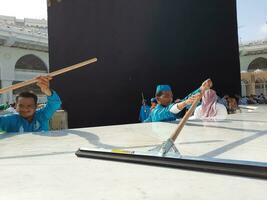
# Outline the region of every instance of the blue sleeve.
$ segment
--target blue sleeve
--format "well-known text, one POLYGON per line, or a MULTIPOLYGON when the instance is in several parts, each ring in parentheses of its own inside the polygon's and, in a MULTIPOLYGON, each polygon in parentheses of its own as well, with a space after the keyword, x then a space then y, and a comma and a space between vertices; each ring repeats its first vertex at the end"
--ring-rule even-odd
MULTIPOLYGON (((182 101, 184 101, 191 97, 192 96, 201 92, 200 88, 197 89, 185 97, 182 101)), ((188 105, 184 108, 189 109, 190 109, 191 105, 188 105)), ((198 102, 197 106, 201 104, 199 100, 199 104, 198 102)))
POLYGON ((147 123, 145 122, 152 122, 151 112, 148 117, 148 118, 143 121, 143 122, 147 123))
POLYGON ((188 95, 181 101, 183 101, 187 99, 196 94, 201 92, 200 88, 196 89, 196 90, 192 92, 188 95))
POLYGON ((44 117, 49 120, 53 115, 56 111, 56 110, 60 108, 61 104, 61 102, 60 98, 55 91, 52 91, 52 95, 47 97, 47 103, 44 108, 41 109, 37 112, 40 113, 44 117))

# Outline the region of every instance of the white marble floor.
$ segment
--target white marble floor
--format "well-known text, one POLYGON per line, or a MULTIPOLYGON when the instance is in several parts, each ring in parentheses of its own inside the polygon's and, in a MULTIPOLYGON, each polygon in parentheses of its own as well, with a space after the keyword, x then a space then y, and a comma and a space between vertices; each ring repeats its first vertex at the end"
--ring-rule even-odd
MULTIPOLYGON (((267 193, 267 181, 242 177, 206 173, 141 165, 80 158, 76 157, 74 153, 80 147, 115 149, 133 149, 141 151, 145 151, 166 140, 177 126, 177 123, 160 123, 134 124, 66 130, 56 132, 17 134, 0 134, 0 200, 12 199, 35 199, 63 199, 67 200, 76 199, 94 199, 98 200, 119 199, 204 199, 249 199, 266 199, 267 193)), ((259 162, 267 162, 267 106, 261 106, 253 111, 244 110, 238 114, 230 115, 226 121, 214 122, 188 121, 175 143, 182 155, 199 157, 254 161, 259 162)))

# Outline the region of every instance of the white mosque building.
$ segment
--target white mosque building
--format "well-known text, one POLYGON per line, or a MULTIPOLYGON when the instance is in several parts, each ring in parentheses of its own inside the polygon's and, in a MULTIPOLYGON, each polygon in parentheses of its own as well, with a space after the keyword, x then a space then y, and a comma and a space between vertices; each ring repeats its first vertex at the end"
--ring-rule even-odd
MULTIPOLYGON (((49 73, 48 39, 47 22, 46 20, 28 19, 16 19, 15 17, 3 16, 0 15, 0 82, 1 88, 9 86, 16 83, 30 79, 39 75, 49 73)), ((12 103, 16 94, 22 90, 26 90, 23 88, 22 89, 14 90, 0 96, 0 103, 5 103, 7 102, 12 103)), ((32 90, 37 93, 40 98, 40 102, 45 101, 45 97, 41 95, 41 93, 35 85, 33 85, 25 89, 30 90, 32 90)))
POLYGON ((264 94, 266 98, 267 94, 267 39, 265 40, 258 41, 247 43, 249 44, 243 44, 239 46, 241 73, 241 79, 242 95, 244 96, 264 94))

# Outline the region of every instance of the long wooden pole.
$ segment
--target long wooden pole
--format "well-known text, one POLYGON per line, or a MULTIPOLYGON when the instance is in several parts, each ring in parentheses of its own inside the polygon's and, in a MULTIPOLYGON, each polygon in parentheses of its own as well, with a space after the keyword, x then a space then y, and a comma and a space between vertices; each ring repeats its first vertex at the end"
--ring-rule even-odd
MULTIPOLYGON (((84 66, 95 62, 97 61, 97 58, 94 58, 87 60, 80 63, 75 64, 71 66, 67 67, 61 69, 47 74, 47 76, 51 76, 52 77, 62 74, 66 72, 71 71, 84 66)), ((32 78, 34 79, 27 80, 23 82, 12 85, 4 88, 0 89, 0 94, 2 94, 8 91, 14 90, 20 88, 37 82, 38 80, 36 78, 32 78)))
POLYGON ((190 108, 186 113, 179 123, 176 129, 172 135, 171 134, 170 139, 174 142, 180 133, 187 121, 190 116, 191 116, 195 109, 200 99, 201 98, 196 98, 192 104, 190 108))
MULTIPOLYGON (((181 120, 173 134, 171 135, 170 139, 174 142, 180 133, 188 119, 192 114, 194 111, 197 105, 200 100, 202 95, 201 96, 195 99, 190 108, 181 120)), ((204 86, 208 88, 211 88, 213 84, 211 80, 211 79, 208 78, 208 79, 203 82, 202 86, 204 86)))

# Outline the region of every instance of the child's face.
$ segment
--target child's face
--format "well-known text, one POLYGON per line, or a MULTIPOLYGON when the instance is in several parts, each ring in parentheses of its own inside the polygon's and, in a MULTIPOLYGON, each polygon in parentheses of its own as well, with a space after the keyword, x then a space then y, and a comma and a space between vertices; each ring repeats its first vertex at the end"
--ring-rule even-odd
POLYGON ((171 91, 166 91, 162 92, 162 95, 158 97, 156 97, 158 104, 161 104, 163 106, 168 106, 171 102, 172 104, 173 99, 173 95, 171 91))
POLYGON ((28 119, 26 118, 31 118, 34 114, 36 110, 37 106, 35 103, 33 98, 19 97, 17 102, 16 105, 16 110, 22 117, 28 119))
POLYGON ((158 103, 152 102, 151 103, 151 107, 155 107, 157 104, 158 103))

